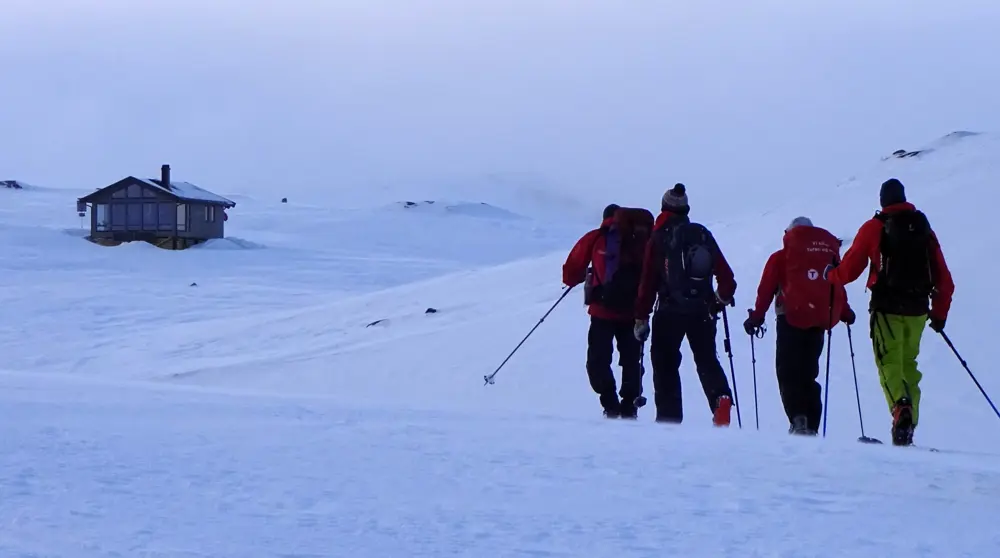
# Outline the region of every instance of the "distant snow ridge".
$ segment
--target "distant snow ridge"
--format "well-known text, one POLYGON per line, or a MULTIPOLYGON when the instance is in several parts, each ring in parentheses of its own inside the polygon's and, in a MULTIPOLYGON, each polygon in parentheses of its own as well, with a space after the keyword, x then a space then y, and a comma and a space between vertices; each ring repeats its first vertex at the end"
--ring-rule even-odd
MULTIPOLYGON (((899 158, 906 158, 917 157, 935 152, 936 150, 954 145, 964 139, 982 135, 981 133, 968 131, 955 131, 942 137, 923 148, 913 151, 900 149, 892 153, 892 157, 899 158)), ((890 157, 884 157, 883 161, 888 159, 890 157)))
POLYGON ((0 188, 14 189, 23 190, 35 190, 39 189, 38 187, 18 180, 2 180, 0 183, 0 188))
POLYGON ((527 220, 527 217, 484 202, 456 202, 452 203, 427 200, 419 202, 408 201, 398 202, 397 206, 410 211, 433 212, 446 215, 456 215, 468 217, 507 220, 527 220))

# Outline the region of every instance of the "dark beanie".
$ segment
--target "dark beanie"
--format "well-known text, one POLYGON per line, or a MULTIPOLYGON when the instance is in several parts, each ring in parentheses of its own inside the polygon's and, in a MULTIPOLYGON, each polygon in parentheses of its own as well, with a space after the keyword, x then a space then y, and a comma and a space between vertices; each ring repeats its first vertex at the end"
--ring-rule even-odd
POLYGON ((880 203, 882 208, 895 204, 906 202, 905 190, 903 185, 897 178, 891 178, 883 183, 880 190, 880 203))
POLYGON ((603 215, 603 219, 607 219, 613 217, 615 213, 620 207, 619 205, 611 203, 604 210, 603 215))
POLYGON ((685 214, 689 211, 689 204, 685 185, 681 183, 677 183, 670 189, 665 192, 661 201, 661 210, 668 211, 676 213, 685 214))

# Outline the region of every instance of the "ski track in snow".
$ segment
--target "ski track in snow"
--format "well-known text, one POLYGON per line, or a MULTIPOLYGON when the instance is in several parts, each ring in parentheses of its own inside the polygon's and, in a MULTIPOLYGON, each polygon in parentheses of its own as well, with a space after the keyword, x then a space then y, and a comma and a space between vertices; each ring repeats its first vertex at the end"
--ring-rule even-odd
MULTIPOLYGON (((685 347, 682 369, 686 422, 677 428, 651 424, 652 408, 642 409, 638 423, 604 421, 584 373, 587 320, 580 293, 571 293, 487 387, 482 383, 560 295, 560 267, 569 247, 592 223, 537 221, 506 208, 456 212, 391 205, 350 210, 269 203, 242 196, 226 228, 235 240, 196 250, 169 252, 138 244, 107 249, 86 243, 63 210, 80 192, 62 190, 0 191, 0 355, 0 406, 5 420, 0 450, 0 557, 213 556, 761 556, 999 556, 1000 533, 992 523, 1000 510, 1000 435, 996 417, 942 340, 928 330, 922 343, 923 399, 917 441, 942 453, 858 444, 858 413, 844 327, 834 330, 827 439, 789 439, 773 373, 773 312, 767 336, 756 344, 760 432, 755 432, 749 344, 740 327, 765 261, 790 219, 803 213, 848 241, 877 204, 877 187, 887 176, 899 176, 938 232, 958 287, 948 331, 988 392, 1000 396, 1000 382, 991 374, 992 348, 981 335, 1000 328, 1000 309, 977 254, 962 251, 964 234, 988 236, 990 223, 968 219, 966 199, 971 191, 984 207, 996 205, 1000 144, 992 135, 944 139, 923 157, 885 160, 849 181, 762 214, 704 215, 707 204, 692 191, 693 217, 712 226, 740 284, 730 317, 743 429, 711 429, 708 410, 685 347)), ((852 331, 866 434, 888 441, 889 416, 872 360, 864 319, 852 331)), ((852 305, 861 311, 868 299, 861 280, 848 288, 852 305)), ((652 405, 652 383, 647 349, 645 388, 652 405)))
POLYGON ((1000 510, 1000 456, 965 457, 737 432, 631 423, 511 417, 500 422, 471 415, 357 410, 324 404, 100 386, 17 375, 0 375, 5 409, 18 420, 7 425, 0 520, 0 554, 50 556, 544 556, 879 556, 988 556, 1000 543, 993 519, 1000 510), (49 539, 54 531, 72 545, 49 539))

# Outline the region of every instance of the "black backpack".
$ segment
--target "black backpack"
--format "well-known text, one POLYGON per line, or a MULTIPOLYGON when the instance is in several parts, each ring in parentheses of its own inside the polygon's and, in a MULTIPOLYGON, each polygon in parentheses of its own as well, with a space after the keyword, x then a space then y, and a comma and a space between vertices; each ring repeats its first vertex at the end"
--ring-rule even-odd
POLYGON ((661 292, 661 308, 687 313, 699 313, 708 311, 716 296, 713 283, 717 245, 710 231, 702 225, 684 219, 675 225, 663 229, 661 239, 664 257, 663 274, 664 274, 661 292))
POLYGON ((883 223, 880 246, 881 258, 881 267, 873 290, 877 289, 894 298, 903 298, 926 302, 934 287, 931 252, 933 235, 931 227, 925 215, 919 211, 914 210, 889 213, 879 213, 874 217, 883 223))

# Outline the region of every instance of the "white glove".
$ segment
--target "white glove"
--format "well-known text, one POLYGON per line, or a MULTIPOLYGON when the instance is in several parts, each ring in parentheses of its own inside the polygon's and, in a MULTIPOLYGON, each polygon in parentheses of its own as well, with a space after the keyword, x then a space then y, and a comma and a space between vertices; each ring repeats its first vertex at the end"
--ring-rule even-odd
POLYGON ((648 339, 650 334, 650 326, 648 320, 642 320, 636 319, 634 327, 634 335, 637 340, 641 343, 645 343, 648 339))

